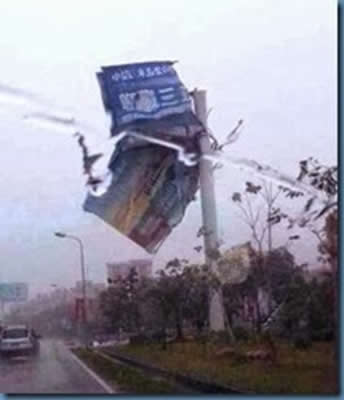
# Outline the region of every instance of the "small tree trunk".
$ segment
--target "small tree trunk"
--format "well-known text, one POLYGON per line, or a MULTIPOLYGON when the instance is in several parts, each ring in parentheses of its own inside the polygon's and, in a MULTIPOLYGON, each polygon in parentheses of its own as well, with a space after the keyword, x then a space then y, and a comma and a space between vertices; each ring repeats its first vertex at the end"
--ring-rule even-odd
POLYGON ((259 334, 261 333, 261 312, 259 299, 258 292, 259 294, 258 289, 255 293, 255 310, 256 308, 255 325, 256 333, 259 334))
POLYGON ((175 310, 175 319, 176 335, 179 340, 183 339, 183 333, 182 329, 181 314, 179 309, 178 306, 175 310))
POLYGON ((161 341, 162 339, 162 350, 167 350, 167 334, 166 327, 164 324, 162 331, 162 336, 161 341))
MULTIPOLYGON (((333 290, 334 312, 333 322, 334 328, 334 346, 333 353, 334 363, 336 371, 338 370, 338 343, 339 339, 338 332, 339 329, 338 324, 338 286, 339 282, 337 264, 337 260, 336 258, 332 258, 331 264, 332 270, 332 284, 333 290)), ((338 372, 336 372, 336 376, 339 380, 338 372)), ((337 383, 337 387, 339 388, 339 383, 337 383)))

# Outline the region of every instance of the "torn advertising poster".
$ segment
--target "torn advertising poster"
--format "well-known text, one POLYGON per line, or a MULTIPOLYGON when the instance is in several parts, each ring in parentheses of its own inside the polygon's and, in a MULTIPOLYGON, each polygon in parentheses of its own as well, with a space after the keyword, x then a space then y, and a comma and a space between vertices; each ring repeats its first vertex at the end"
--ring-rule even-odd
POLYGON ((88 195, 83 207, 85 211, 93 213, 118 230, 150 253, 155 253, 173 229, 183 218, 187 206, 193 199, 198 188, 199 172, 199 166, 188 167, 178 161, 176 151, 156 145, 149 144, 126 137, 117 144, 109 165, 112 175, 112 181, 106 193, 101 196, 88 195))
POLYGON ((102 67, 102 71, 97 74, 101 90, 104 107, 112 115, 112 135, 116 135, 122 131, 130 129, 144 132, 148 130, 151 133, 169 134, 179 137, 185 137, 192 136, 203 128, 192 110, 191 99, 187 90, 182 83, 173 67, 173 62, 169 61, 150 62, 102 67))

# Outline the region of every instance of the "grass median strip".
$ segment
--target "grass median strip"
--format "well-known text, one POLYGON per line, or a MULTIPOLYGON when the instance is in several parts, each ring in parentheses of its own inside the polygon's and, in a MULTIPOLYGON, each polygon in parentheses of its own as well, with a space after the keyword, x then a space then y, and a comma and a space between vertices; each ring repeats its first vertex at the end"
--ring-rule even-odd
MULTIPOLYGON (((168 350, 162 350, 161 346, 156 344, 144 345, 129 345, 124 347, 112 348, 116 353, 170 371, 188 375, 231 387, 233 386, 242 391, 251 391, 258 394, 263 393, 326 394, 336 393, 336 381, 333 374, 334 370, 332 355, 332 343, 315 343, 310 349, 298 350, 288 344, 278 344, 279 359, 277 364, 272 364, 265 361, 248 361, 230 356, 218 356, 216 348, 209 347, 208 349, 196 343, 175 343, 169 345, 168 350)), ((254 347, 249 344, 237 344, 238 351, 244 353, 254 347)))
POLYGON ((89 350, 79 349, 72 350, 78 357, 100 376, 111 386, 117 389, 120 387, 120 393, 147 394, 175 394, 179 391, 172 384, 165 380, 158 378, 144 375, 140 370, 120 364, 117 364, 89 350))

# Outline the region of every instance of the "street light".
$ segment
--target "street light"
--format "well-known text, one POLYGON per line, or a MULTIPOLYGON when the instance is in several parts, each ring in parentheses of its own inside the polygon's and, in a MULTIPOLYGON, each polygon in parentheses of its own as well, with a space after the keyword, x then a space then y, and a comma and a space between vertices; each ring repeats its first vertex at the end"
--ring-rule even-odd
POLYGON ((85 271, 85 266, 84 249, 83 244, 80 238, 76 236, 70 235, 60 232, 55 232, 54 235, 59 238, 65 238, 73 240, 77 242, 78 242, 80 250, 80 260, 81 270, 82 292, 82 315, 83 331, 83 339, 86 340, 85 336, 86 317, 87 316, 86 311, 86 292, 85 271))

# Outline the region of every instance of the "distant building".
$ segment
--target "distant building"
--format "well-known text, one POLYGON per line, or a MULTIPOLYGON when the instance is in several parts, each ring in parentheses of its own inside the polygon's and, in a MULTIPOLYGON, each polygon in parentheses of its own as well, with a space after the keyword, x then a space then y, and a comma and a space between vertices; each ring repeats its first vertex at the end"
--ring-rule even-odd
POLYGON ((107 274, 108 282, 115 282, 119 280, 119 279, 123 279, 127 277, 132 268, 134 268, 138 275, 139 279, 145 278, 152 277, 152 261, 147 259, 134 259, 126 261, 115 263, 107 263, 107 274))

